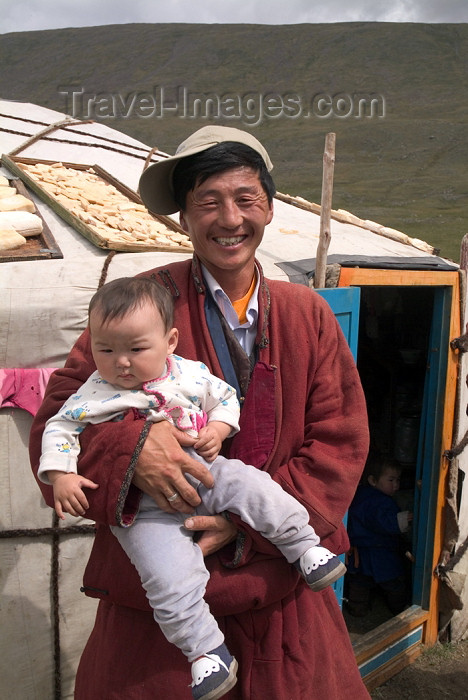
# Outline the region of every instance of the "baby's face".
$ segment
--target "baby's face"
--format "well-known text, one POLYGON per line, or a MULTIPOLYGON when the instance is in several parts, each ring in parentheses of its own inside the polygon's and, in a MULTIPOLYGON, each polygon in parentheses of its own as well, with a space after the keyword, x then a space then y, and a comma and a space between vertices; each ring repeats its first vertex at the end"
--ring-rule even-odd
POLYGON ((177 330, 173 328, 166 332, 159 312, 151 303, 146 302, 123 317, 103 322, 98 309, 92 312, 89 321, 92 354, 98 371, 103 379, 118 387, 125 389, 139 389, 146 382, 161 376, 165 369, 167 355, 173 352, 177 344, 177 330))
POLYGON ((379 478, 378 480, 374 480, 373 486, 381 491, 387 495, 392 496, 399 490, 400 484, 400 473, 397 469, 388 468, 384 472, 379 478))

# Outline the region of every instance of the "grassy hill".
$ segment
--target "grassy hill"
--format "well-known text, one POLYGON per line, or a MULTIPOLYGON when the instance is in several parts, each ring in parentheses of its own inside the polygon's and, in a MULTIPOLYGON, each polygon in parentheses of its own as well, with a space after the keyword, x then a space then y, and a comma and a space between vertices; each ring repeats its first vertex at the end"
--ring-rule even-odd
POLYGON ((458 260, 460 239, 468 232, 468 179, 465 172, 468 159, 468 24, 446 25, 370 23, 271 25, 242 25, 137 24, 5 34, 0 36, 0 93, 3 98, 32 102, 80 117, 94 118, 171 153, 180 141, 197 128, 213 121, 250 130, 265 143, 275 166, 274 175, 279 190, 320 202, 323 145, 327 131, 337 133, 333 206, 394 227, 435 244, 447 256, 458 260), (369 109, 372 95, 375 99, 373 115, 369 109), (359 115, 359 98, 366 109, 359 115))

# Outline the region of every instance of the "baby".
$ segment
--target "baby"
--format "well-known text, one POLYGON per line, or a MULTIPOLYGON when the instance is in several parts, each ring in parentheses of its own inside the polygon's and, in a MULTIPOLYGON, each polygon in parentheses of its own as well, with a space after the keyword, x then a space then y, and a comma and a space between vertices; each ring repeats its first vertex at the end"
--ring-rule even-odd
MULTIPOLYGON (((188 453, 209 468, 214 478, 214 486, 209 490, 187 473, 186 477, 197 490, 202 502, 195 514, 234 513, 272 543, 299 572, 312 590, 318 591, 331 584, 344 574, 345 568, 339 558, 320 545, 320 539, 310 525, 307 511, 265 472, 236 460, 228 460, 219 455, 223 440, 238 431, 239 405, 234 388, 210 373, 204 364, 184 359, 174 354, 178 339, 178 330, 173 327, 173 299, 166 289, 150 278, 138 277, 118 279, 103 286, 92 298, 89 307, 89 327, 92 353, 97 370, 48 422, 44 431, 39 477, 53 486, 56 512, 63 519, 65 512, 77 516, 89 507, 84 489, 97 489, 98 484, 78 474, 79 436, 87 424, 121 419, 126 411, 134 409, 149 421, 166 420, 196 440, 188 453)), ((209 575, 200 549, 182 523, 187 516, 176 512, 166 513, 147 495, 143 493, 138 514, 130 525, 122 522, 111 529, 138 571, 156 620, 167 639, 178 646, 191 663, 193 699, 217 700, 236 684, 237 662, 228 651, 222 634, 203 597, 209 575)), ((179 496, 175 493, 166 497, 170 503, 179 496)))

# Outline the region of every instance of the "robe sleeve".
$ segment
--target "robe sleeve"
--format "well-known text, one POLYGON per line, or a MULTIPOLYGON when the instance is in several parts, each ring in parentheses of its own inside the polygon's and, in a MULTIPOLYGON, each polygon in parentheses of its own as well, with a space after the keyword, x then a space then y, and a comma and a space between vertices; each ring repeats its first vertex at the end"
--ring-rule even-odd
MULTIPOLYGON (((144 419, 138 418, 134 412, 128 411, 121 422, 108 422, 97 425, 88 425, 80 436, 81 450, 78 465, 79 473, 100 485, 96 490, 87 490, 86 495, 90 505, 85 517, 100 523, 115 525, 122 520, 131 521, 137 509, 140 496, 140 492, 132 484, 134 469, 146 436, 147 428, 144 419)), ((50 378, 43 402, 33 422, 30 437, 30 458, 33 471, 36 477, 40 458, 42 436, 45 424, 50 417, 57 413, 69 396, 77 391, 95 369, 90 349, 88 332, 86 330, 75 344, 63 369, 57 370, 50 378)), ((52 487, 37 480, 47 504, 53 508, 53 492, 52 487)))

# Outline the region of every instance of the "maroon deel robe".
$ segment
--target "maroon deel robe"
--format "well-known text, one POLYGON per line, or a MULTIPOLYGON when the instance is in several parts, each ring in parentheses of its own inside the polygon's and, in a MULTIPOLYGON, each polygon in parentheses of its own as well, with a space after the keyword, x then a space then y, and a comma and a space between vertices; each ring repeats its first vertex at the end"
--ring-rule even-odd
MULTIPOLYGON (((332 552, 345 552, 349 544, 342 521, 361 474, 367 453, 368 435, 365 402, 354 361, 331 310, 318 294, 304 286, 261 279, 257 343, 260 351, 241 414, 241 430, 229 444, 229 454, 265 470, 308 509, 312 525, 332 552)), ((241 533, 236 546, 230 545, 206 560, 211 575, 205 597, 226 636, 226 643, 239 662, 239 684, 225 697, 230 700, 339 700, 349 697, 359 700, 369 697, 358 672, 348 634, 332 588, 319 593, 311 592, 274 546, 236 519, 241 533)), ((131 483, 134 467, 146 435, 146 425, 130 411, 122 422, 88 426, 81 437, 80 473, 100 484, 99 489, 86 493, 91 505, 87 515, 98 523, 97 537, 83 578, 88 595, 101 598, 95 625, 81 660, 76 683, 76 700, 190 700, 190 666, 180 651, 165 640, 153 618, 136 572, 107 525, 131 521, 138 507, 139 492, 131 483)), ((196 260, 176 263, 151 272, 174 293, 176 314, 175 323, 180 332, 177 354, 205 362, 214 374, 223 376, 207 327, 204 312, 205 289, 196 260)), ((31 434, 31 461, 36 472, 44 423, 94 370, 86 331, 74 346, 65 368, 52 376, 44 403, 36 417, 31 434)), ((48 504, 52 506, 51 488, 39 483, 48 504)))

